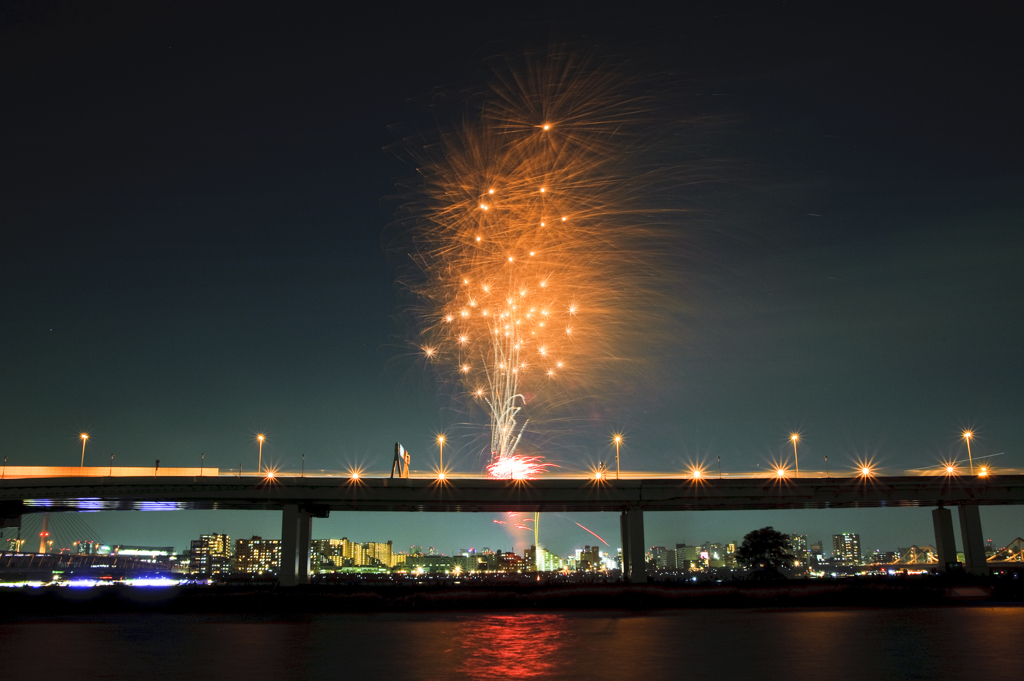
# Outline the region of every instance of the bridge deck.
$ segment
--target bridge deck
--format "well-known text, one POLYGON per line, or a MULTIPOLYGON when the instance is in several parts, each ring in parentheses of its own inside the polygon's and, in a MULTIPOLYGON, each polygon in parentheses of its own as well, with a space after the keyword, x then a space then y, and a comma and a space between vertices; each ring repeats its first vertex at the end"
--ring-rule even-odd
POLYGON ((610 480, 565 477, 524 481, 494 480, 477 478, 419 479, 224 476, 212 477, 82 477, 0 480, 0 515, 62 510, 151 510, 224 509, 277 510, 294 503, 321 513, 332 511, 451 512, 543 511, 548 512, 621 511, 632 506, 654 511, 788 509, 939 506, 961 504, 995 505, 1024 503, 1024 475, 859 477, 855 478, 753 478, 737 479, 649 478, 610 480))

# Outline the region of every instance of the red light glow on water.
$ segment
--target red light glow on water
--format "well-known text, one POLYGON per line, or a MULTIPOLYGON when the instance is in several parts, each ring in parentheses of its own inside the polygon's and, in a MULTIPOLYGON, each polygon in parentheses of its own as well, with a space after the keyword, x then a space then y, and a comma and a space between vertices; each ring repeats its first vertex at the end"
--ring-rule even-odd
POLYGON ((563 650, 573 637, 564 616, 553 614, 543 614, 531 615, 516 614, 474 617, 472 626, 464 628, 460 641, 466 656, 458 671, 472 678, 512 678, 551 677, 564 663, 563 650))

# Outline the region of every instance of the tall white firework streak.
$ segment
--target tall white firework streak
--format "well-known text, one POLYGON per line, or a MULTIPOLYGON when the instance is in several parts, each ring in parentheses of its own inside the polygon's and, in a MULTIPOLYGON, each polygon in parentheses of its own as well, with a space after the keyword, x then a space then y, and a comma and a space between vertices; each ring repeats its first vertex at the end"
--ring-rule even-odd
POLYGON ((527 420, 516 433, 516 417, 522 407, 524 399, 518 390, 518 383, 522 342, 511 304, 508 312, 510 330, 506 332, 499 326, 492 328, 492 363, 487 368, 487 375, 490 388, 490 397, 487 401, 491 411, 491 464, 513 456, 528 422, 527 420))

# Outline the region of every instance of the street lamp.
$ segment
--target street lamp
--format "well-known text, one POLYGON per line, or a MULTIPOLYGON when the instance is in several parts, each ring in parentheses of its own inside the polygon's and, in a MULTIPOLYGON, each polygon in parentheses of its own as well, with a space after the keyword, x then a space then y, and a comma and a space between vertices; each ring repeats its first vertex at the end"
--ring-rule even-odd
POLYGON ((440 454, 440 469, 443 473, 444 468, 443 467, 443 449, 445 441, 445 436, 442 434, 437 436, 437 441, 439 446, 440 454))
POLYGON ((973 432, 969 430, 963 431, 963 437, 966 441, 968 450, 969 460, 970 472, 973 476, 973 464, 970 445, 973 436, 973 432))
POLYGON ((259 445, 259 449, 258 470, 262 473, 262 448, 265 438, 264 434, 258 434, 257 438, 259 445))
POLYGON ((791 440, 793 444, 794 449, 795 465, 795 471, 796 477, 799 477, 799 467, 797 447, 797 443, 800 437, 798 433, 792 433, 791 436, 791 440))
POLYGON ((614 434, 613 439, 616 450, 616 479, 620 479, 620 456, 619 456, 621 441, 622 443, 623 438, 621 434, 614 434))
POLYGON ((86 442, 89 438, 89 435, 86 433, 81 433, 80 437, 82 441, 82 449, 81 462, 80 467, 84 467, 84 457, 86 442))

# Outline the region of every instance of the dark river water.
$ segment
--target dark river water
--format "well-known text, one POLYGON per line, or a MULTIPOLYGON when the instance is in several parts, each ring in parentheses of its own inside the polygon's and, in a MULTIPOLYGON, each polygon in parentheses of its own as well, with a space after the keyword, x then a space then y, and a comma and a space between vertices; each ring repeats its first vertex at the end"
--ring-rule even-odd
POLYGON ((321 615, 283 619, 202 615, 107 615, 0 624, 0 679, 124 679, 189 681, 239 679, 491 679, 518 678, 611 679, 871 679, 1019 679, 1024 671, 1024 608, 965 607, 936 609, 788 610, 693 610, 637 614, 613 612, 321 615))

